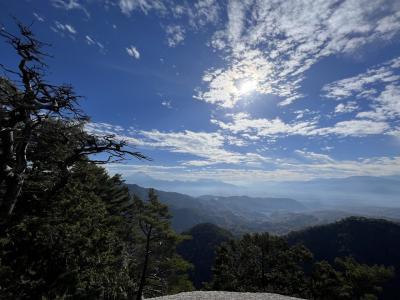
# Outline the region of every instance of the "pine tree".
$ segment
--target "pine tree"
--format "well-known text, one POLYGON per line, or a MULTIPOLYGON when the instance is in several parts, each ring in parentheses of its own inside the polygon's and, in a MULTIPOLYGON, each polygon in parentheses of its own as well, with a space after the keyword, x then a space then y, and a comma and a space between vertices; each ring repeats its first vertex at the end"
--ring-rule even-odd
POLYGON ((303 247, 289 247, 287 243, 281 238, 264 233, 265 234, 246 234, 238 241, 232 241, 222 246, 217 253, 216 261, 214 269, 214 278, 211 285, 213 289, 252 292, 273 292, 297 296, 305 295, 307 284, 302 264, 311 260, 312 256, 310 252, 303 247))
POLYGON ((168 207, 160 202, 153 189, 150 188, 147 201, 141 201, 138 197, 134 197, 134 201, 138 225, 140 230, 139 238, 142 245, 139 256, 144 258, 139 265, 140 274, 138 276, 138 287, 136 295, 136 299, 142 299, 143 295, 149 296, 165 294, 176 290, 176 284, 182 289, 192 289, 191 285, 187 279, 185 272, 190 266, 176 254, 176 246, 183 239, 173 231, 171 227, 171 215, 169 214, 168 207))
POLYGON ((26 213, 13 219, 14 223, 8 226, 2 240, 0 247, 1 266, 0 277, 0 293, 3 298, 43 298, 72 297, 78 299, 94 299, 103 298, 108 299, 125 298, 135 288, 129 274, 133 259, 126 250, 128 242, 123 233, 127 224, 125 218, 121 215, 113 213, 109 208, 111 198, 107 194, 116 192, 120 187, 114 178, 110 178, 103 169, 87 162, 82 162, 74 167, 71 171, 71 176, 67 184, 51 199, 41 200, 41 209, 26 213))

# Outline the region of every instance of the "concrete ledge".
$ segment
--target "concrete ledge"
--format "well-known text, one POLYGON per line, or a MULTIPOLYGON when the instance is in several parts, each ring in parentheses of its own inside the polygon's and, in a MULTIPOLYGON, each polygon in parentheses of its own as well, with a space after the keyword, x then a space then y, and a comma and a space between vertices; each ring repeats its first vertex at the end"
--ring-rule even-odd
POLYGON ((281 295, 277 294, 263 293, 243 293, 235 292, 213 291, 197 291, 193 292, 187 292, 174 295, 152 298, 150 299, 157 300, 288 300, 301 299, 299 298, 295 298, 281 295))

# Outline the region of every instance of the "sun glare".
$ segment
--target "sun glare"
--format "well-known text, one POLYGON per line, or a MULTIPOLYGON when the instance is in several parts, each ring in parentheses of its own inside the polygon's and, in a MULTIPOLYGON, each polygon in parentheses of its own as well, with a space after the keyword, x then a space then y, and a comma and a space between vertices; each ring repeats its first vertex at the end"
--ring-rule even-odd
POLYGON ((257 86, 257 82, 253 80, 246 80, 239 85, 238 90, 240 95, 247 94, 252 92, 256 90, 257 86))

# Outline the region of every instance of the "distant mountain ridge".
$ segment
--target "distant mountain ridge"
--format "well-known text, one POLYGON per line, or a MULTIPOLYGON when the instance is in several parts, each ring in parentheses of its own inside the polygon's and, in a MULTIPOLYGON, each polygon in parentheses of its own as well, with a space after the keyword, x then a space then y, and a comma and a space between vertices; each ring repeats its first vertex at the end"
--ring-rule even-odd
MULTIPOLYGON (((172 192, 156 190, 157 195, 159 196, 160 200, 168 205, 173 216, 172 223, 173 227, 178 231, 182 231, 188 229, 197 224, 210 222, 226 228, 233 228, 243 226, 245 227, 252 223, 264 221, 267 215, 277 211, 288 212, 296 212, 304 210, 305 206, 296 200, 285 198, 256 198, 245 196, 236 196, 228 197, 210 196, 192 197, 188 195, 172 192)), ((143 199, 147 198, 149 188, 145 188, 135 184, 127 184, 130 192, 143 199)))
POLYGON ((231 196, 244 194, 253 197, 265 197, 292 198, 303 201, 318 201, 322 204, 333 204, 337 203, 346 204, 364 204, 380 206, 400 206, 399 200, 400 190, 400 175, 384 176, 353 176, 344 178, 315 179, 307 181, 298 181, 268 182, 249 184, 245 186, 240 186, 216 180, 198 180, 194 181, 162 180, 153 178, 143 173, 139 172, 132 175, 126 176, 127 182, 133 182, 141 186, 153 187, 160 190, 177 192, 190 195, 194 197, 211 194, 218 196, 231 196))
POLYGON ((277 211, 281 210, 288 211, 301 211, 307 208, 301 203, 293 199, 287 198, 261 197, 237 196, 219 196, 205 195, 197 198, 210 203, 208 204, 214 203, 217 205, 223 205, 227 209, 243 209, 256 212, 262 212, 269 213, 273 211, 277 211), (242 205, 244 201, 247 205, 242 205))

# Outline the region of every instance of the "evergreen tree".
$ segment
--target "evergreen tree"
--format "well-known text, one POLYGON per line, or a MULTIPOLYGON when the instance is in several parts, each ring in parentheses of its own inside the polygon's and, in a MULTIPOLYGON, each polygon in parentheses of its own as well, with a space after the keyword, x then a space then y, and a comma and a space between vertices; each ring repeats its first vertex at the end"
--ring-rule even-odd
POLYGON ((378 295, 382 290, 382 284, 393 277, 394 273, 394 268, 375 265, 371 266, 357 263, 353 258, 349 257, 337 258, 335 262, 336 269, 326 261, 316 262, 311 275, 310 286, 311 298, 318 300, 332 300, 336 299, 353 300, 374 300, 378 299, 378 295))
POLYGON ((113 214, 109 207, 108 193, 112 193, 120 188, 116 178, 109 178, 104 170, 89 163, 81 163, 75 166, 68 184, 63 188, 52 198, 41 204, 42 209, 23 215, 5 230, 1 245, 1 266, 0 279, 1 295, 6 298, 53 298, 70 297, 78 299, 96 299, 100 298, 113 299, 126 297, 134 287, 129 275, 129 269, 133 263, 126 250, 128 245, 122 234, 126 225, 124 218, 120 215, 113 214))
POLYGON ((357 263, 352 257, 336 258, 334 267, 325 261, 315 262, 310 273, 312 253, 302 246, 289 246, 282 238, 266 234, 247 234, 237 241, 233 240, 222 245, 218 250, 214 268, 214 278, 210 285, 210 289, 244 292, 269 292, 317 300, 334 300, 338 299, 349 300, 371 300, 378 299, 378 295, 382 290, 382 285, 394 276, 393 268, 380 265, 369 266, 357 263))
POLYGON ((149 189, 148 201, 142 201, 138 198, 134 197, 137 219, 140 230, 139 233, 139 238, 141 245, 139 256, 144 258, 139 265, 140 274, 138 276, 139 285, 136 295, 136 299, 141 299, 144 295, 149 296, 160 295, 173 292, 177 290, 177 284, 181 289, 188 290, 193 289, 187 278, 186 272, 189 267, 187 263, 176 254, 176 246, 183 239, 172 230, 170 221, 171 217, 168 210, 168 207, 160 202, 153 189, 149 189))
POLYGON ((289 247, 285 241, 281 238, 264 233, 265 234, 246 234, 238 241, 232 241, 222 246, 217 253, 216 263, 214 269, 214 277, 211 287, 214 289, 221 290, 255 292, 273 292, 297 296, 302 296, 307 288, 307 283, 302 266, 305 262, 311 260, 312 256, 310 252, 303 247, 289 247))
POLYGON ((344 290, 347 288, 342 286, 340 274, 326 261, 321 261, 314 264, 310 280, 310 299, 333 300, 340 299, 342 294, 347 292, 344 290))
POLYGON ((350 257, 343 258, 337 258, 335 261, 339 273, 342 278, 343 285, 347 287, 344 299, 369 300, 374 300, 378 299, 378 295, 382 290, 382 284, 391 279, 394 275, 394 271, 393 267, 387 267, 380 265, 369 266, 364 264, 360 264, 350 257))
POLYGON ((178 245, 177 251, 184 259, 193 264, 193 268, 189 272, 189 277, 197 289, 204 287, 204 284, 209 282, 212 278, 212 267, 215 261, 215 253, 218 247, 220 247, 222 243, 230 240, 234 237, 230 232, 211 223, 202 223, 193 227, 188 231, 183 233, 191 238, 183 241, 178 245))

